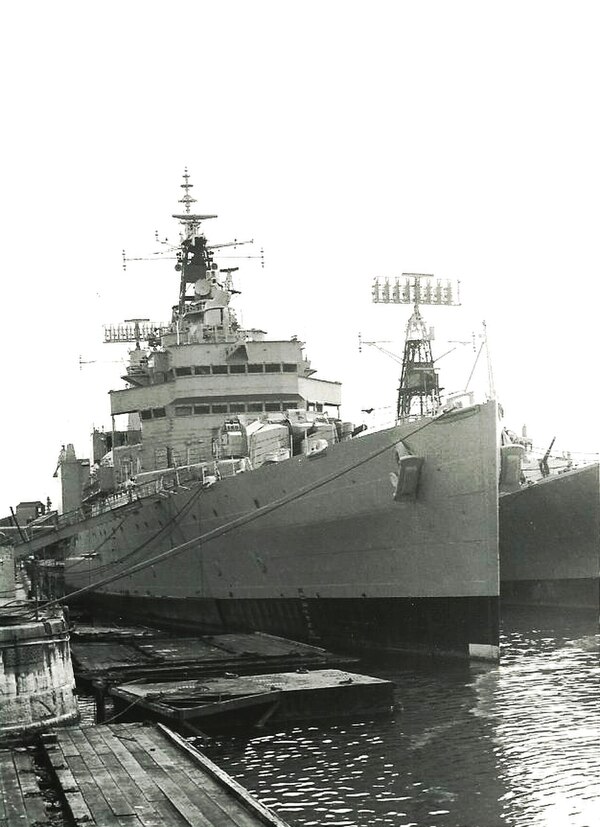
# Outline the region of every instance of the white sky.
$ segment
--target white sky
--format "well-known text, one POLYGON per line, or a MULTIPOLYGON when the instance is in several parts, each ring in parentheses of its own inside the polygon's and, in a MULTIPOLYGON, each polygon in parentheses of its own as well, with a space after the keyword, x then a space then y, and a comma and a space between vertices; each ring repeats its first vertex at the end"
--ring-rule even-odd
MULTIPOLYGON (((79 454, 87 455, 90 426, 110 423, 107 390, 122 386, 116 346, 102 345, 102 324, 136 316, 167 320, 179 286, 171 262, 121 266, 121 248, 135 256, 154 252, 154 229, 175 239, 174 213, 184 166, 189 166, 200 211, 219 213, 220 219, 205 226, 211 241, 253 237, 265 249, 266 269, 246 261, 237 279, 245 325, 265 328, 274 337, 300 336, 320 377, 344 381, 345 418, 361 419, 360 408, 394 406, 399 366, 371 349, 358 354, 357 333, 400 352, 408 308, 371 305, 372 277, 418 271, 461 280, 462 308, 434 308, 425 314, 438 333, 438 356, 445 339, 466 339, 486 319, 497 390, 509 426, 518 431, 525 422, 535 444, 545 446, 556 433, 558 448, 598 451, 598 194, 600 190, 598 97, 600 8, 592 2, 314 2, 182 2, 35 2, 5 5, 0 41, 3 87, 1 230, 4 365, 0 515, 22 500, 57 498, 51 477, 61 443, 74 442, 79 454), (79 357, 97 363, 79 367, 79 357)), ((452 371, 450 355, 439 365, 452 371)))

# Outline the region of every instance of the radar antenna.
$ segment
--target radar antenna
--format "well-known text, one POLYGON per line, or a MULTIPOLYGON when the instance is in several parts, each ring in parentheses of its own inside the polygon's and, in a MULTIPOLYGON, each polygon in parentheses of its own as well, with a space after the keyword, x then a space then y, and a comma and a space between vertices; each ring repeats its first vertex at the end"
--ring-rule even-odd
POLYGON ((184 204, 184 210, 187 215, 191 213, 190 206, 192 203, 196 203, 196 199, 191 196, 189 191, 194 186, 189 182, 190 177, 187 166, 184 169, 183 179, 184 177, 184 183, 180 185, 185 191, 184 196, 178 202, 184 204))
POLYGON ((456 306, 460 304, 459 282, 437 279, 432 274, 414 273, 403 273, 401 277, 395 277, 392 283, 389 278, 374 280, 372 291, 373 302, 387 304, 413 304, 413 312, 407 323, 397 406, 397 419, 401 420, 415 416, 434 415, 440 407, 440 391, 438 374, 432 354, 431 343, 434 337, 433 328, 427 328, 420 311, 420 305, 456 306))

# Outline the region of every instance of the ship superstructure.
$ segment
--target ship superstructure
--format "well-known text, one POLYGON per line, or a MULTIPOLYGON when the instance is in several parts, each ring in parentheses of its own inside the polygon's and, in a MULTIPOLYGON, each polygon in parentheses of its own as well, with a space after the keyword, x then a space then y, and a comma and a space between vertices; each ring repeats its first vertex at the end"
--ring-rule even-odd
MULTIPOLYGON (((417 305, 427 302, 427 286, 415 302, 414 286, 423 280, 412 276, 407 292, 417 314, 410 322, 398 423, 391 428, 369 434, 340 419, 341 384, 316 378, 299 339, 269 340, 262 330, 241 328, 232 307, 233 270, 218 268, 216 251, 200 229, 209 216, 192 213, 189 177, 185 173, 183 211, 175 215, 182 232, 175 253, 181 288, 168 324, 139 319, 106 329, 106 341, 132 343, 124 390, 111 391, 112 430, 95 433, 90 481, 84 486, 73 484, 71 471, 81 474, 82 464, 68 446, 58 471, 80 495, 52 529, 31 535, 22 551, 42 551, 63 565, 66 590, 105 611, 167 625, 206 630, 256 629, 350 649, 422 652, 496 658, 498 654, 498 507, 499 433, 496 403, 473 404, 471 399, 440 406, 440 387, 417 305), (127 416, 127 428, 118 427, 119 416, 127 416)), ((453 294, 437 293, 438 285, 430 280, 431 303, 453 303, 453 294)))
MULTIPOLYGON (((145 318, 105 327, 105 342, 112 343, 133 342, 125 379, 127 388, 110 392, 112 431, 94 433, 94 458, 98 473, 85 493, 85 499, 119 490, 134 478, 139 485, 170 470, 196 467, 208 471, 207 462, 245 458, 253 469, 268 461, 281 460, 302 449, 297 436, 320 433, 333 441, 342 436, 341 428, 331 424, 329 415, 339 420, 341 383, 316 378, 299 339, 269 340, 263 330, 241 328, 232 305, 234 268, 220 269, 214 259, 215 251, 230 244, 210 245, 201 229, 202 222, 217 216, 192 214, 189 175, 185 173, 185 211, 174 216, 181 226, 181 243, 177 249, 175 269, 180 273, 179 299, 168 324, 153 323, 145 318), (127 427, 121 430, 114 425, 119 415, 128 415, 127 427)), ((228 466, 239 471, 240 463, 228 466)))

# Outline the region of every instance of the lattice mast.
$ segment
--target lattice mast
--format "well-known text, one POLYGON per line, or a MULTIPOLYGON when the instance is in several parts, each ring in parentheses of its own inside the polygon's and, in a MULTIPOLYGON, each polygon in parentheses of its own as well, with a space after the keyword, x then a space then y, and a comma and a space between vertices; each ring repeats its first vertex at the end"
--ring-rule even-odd
POLYGON ((181 274, 178 308, 177 314, 179 319, 183 318, 186 308, 188 283, 194 283, 200 278, 205 278, 213 270, 213 262, 211 249, 207 244, 205 236, 199 232, 201 222, 208 219, 217 218, 215 214, 196 214, 191 212, 191 205, 197 201, 190 195, 190 189, 194 186, 190 182, 190 176, 186 167, 183 177, 185 182, 181 186, 184 190, 184 196, 178 201, 184 205, 184 213, 172 215, 183 227, 180 248, 177 255, 178 261, 176 268, 181 274))
POLYGON ((420 312, 420 305, 436 305, 455 306, 460 304, 459 282, 437 279, 432 274, 403 273, 401 277, 395 277, 392 282, 387 278, 382 280, 375 278, 373 285, 373 302, 391 304, 413 304, 413 312, 407 323, 397 406, 397 420, 436 414, 440 406, 440 391, 438 374, 432 353, 433 328, 428 328, 420 312))

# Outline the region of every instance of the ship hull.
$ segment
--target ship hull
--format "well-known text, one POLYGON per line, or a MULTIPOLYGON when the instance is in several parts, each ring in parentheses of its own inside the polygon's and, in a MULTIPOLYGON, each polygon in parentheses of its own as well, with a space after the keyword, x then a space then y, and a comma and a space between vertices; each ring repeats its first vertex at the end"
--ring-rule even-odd
POLYGON ((81 598, 113 613, 168 625, 204 630, 255 629, 352 650, 421 652, 493 658, 498 656, 498 458, 496 405, 488 403, 428 420, 412 423, 337 444, 316 457, 299 457, 220 481, 205 491, 198 487, 142 500, 79 524, 68 539, 70 557, 65 562, 66 589, 70 592, 99 583, 81 598), (398 498, 391 476, 399 471, 398 454, 407 452, 424 460, 416 489, 398 498), (106 576, 119 579, 102 584, 106 576))
POLYGON ((237 631, 258 630, 266 633, 325 646, 340 652, 383 655, 403 654, 495 660, 497 656, 499 615, 497 597, 415 598, 282 598, 211 600, 143 597, 96 593, 85 604, 98 617, 125 618, 171 630, 215 634, 237 631))
POLYGON ((513 493, 503 495, 500 499, 500 566, 502 603, 549 605, 600 609, 600 465, 594 464, 562 474, 554 475, 513 493))

